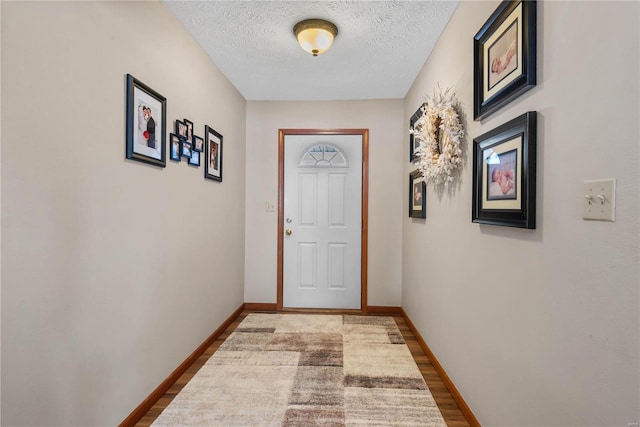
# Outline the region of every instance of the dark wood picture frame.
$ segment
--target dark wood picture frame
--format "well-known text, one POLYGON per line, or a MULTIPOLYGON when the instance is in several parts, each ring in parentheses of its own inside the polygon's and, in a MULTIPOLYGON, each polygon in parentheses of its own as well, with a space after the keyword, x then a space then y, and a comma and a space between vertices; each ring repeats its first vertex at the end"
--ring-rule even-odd
POLYGON ((174 161, 179 162, 181 161, 182 153, 182 142, 178 135, 174 134, 175 133, 170 133, 169 154, 170 160, 174 161))
POLYGON ((532 229, 536 229, 536 164, 537 112, 530 111, 474 139, 473 150, 473 175, 472 222, 486 224, 532 229), (500 163, 501 157, 514 159, 515 163, 506 165, 500 163), (516 149, 517 156, 510 154, 516 149))
POLYGON ((504 0, 474 37, 474 120, 478 121, 490 115, 536 85, 536 13, 537 5, 535 0, 504 0))
POLYGON ((162 167, 166 167, 166 98, 128 73, 126 79, 126 141, 125 145, 126 151, 126 158, 162 167))
POLYGON ((204 158, 205 170, 204 175, 205 179, 209 179, 222 182, 223 152, 223 136, 208 125, 205 125, 205 149, 204 158))
POLYGON ((409 174, 409 217, 414 218, 426 218, 426 185, 422 178, 421 172, 417 169, 409 174))
POLYGON ((411 163, 416 162, 419 158, 416 154, 416 149, 419 148, 420 143, 419 139, 415 137, 414 131, 416 127, 416 123, 422 118, 423 114, 423 107, 426 105, 423 103, 410 118, 409 127, 410 131, 409 136, 409 159, 411 163))

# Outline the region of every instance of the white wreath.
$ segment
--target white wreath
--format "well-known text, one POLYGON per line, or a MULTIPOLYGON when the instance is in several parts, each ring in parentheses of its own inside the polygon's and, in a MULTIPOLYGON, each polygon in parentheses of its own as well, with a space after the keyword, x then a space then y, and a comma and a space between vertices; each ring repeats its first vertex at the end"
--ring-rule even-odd
POLYGON ((453 181, 454 177, 453 173, 460 164, 462 151, 460 146, 464 136, 464 130, 456 109, 458 103, 448 88, 445 92, 440 90, 431 97, 427 96, 422 108, 422 117, 415 123, 413 131, 414 137, 420 144, 414 152, 419 159, 419 168, 425 182, 430 182, 436 185, 453 181))

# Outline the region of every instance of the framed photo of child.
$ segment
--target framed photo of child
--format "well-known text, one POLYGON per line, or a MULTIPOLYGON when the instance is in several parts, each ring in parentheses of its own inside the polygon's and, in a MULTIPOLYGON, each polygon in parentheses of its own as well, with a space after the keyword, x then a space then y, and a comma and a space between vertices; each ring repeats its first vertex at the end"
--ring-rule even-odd
POLYGON ((536 0, 504 0, 474 37, 474 120, 480 120, 488 116, 536 85, 536 0))
POLYGON ((193 126, 194 128, 193 122, 189 121, 188 119, 184 119, 182 123, 186 126, 186 133, 185 138, 187 142, 192 143, 194 142, 193 137, 194 136, 193 131, 193 126))
POLYGON ((209 179, 221 182, 222 180, 222 161, 223 136, 208 125, 205 125, 205 150, 204 157, 205 171, 204 175, 205 179, 209 179))
POLYGON ((193 150, 200 152, 203 152, 204 150, 204 139, 198 136, 193 135, 193 150))
POLYGON ((200 167, 200 152, 195 150, 196 149, 192 149, 191 152, 191 156, 189 159, 188 164, 200 167))
POLYGON ((536 136, 537 112, 528 112, 474 139, 473 150, 473 184, 472 221, 478 223, 535 229, 536 207, 536 136))
POLYGON ((166 98, 128 73, 126 79, 126 158, 162 167, 166 167, 166 98))
POLYGON ((189 143, 183 140, 181 142, 181 146, 182 150, 181 151, 181 155, 186 158, 189 159, 191 158, 192 148, 192 144, 189 143))
POLYGON ((170 159, 174 161, 179 162, 181 161, 182 152, 181 142, 180 138, 176 135, 172 133, 170 135, 170 159))
POLYGON ((175 133, 183 140, 189 143, 191 143, 191 142, 188 138, 188 125, 184 122, 176 119, 175 124, 175 133))

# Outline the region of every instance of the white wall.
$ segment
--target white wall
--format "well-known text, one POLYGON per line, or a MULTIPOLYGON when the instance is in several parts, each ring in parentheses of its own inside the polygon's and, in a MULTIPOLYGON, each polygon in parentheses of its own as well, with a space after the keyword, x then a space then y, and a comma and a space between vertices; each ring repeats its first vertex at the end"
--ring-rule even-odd
POLYGON ((160 2, 2 2, 2 247, 2 425, 117 425, 243 302, 245 150, 245 101, 160 2), (125 159, 125 73, 130 73, 167 97, 167 121, 188 118, 194 122, 196 135, 204 136, 204 124, 210 124, 224 136, 224 182, 204 181, 203 169, 169 161, 165 170, 125 159))
MULTIPOLYGON (((635 2, 538 2, 538 86, 481 123, 473 121, 473 36, 500 2, 462 2, 405 100, 405 124, 426 93, 431 93, 436 85, 455 88, 468 120, 467 158, 456 186, 450 191, 439 191, 430 186, 427 193, 427 221, 423 223, 405 218, 403 225, 403 306, 483 426, 624 426, 640 419, 639 372, 639 138, 639 4, 635 2), (471 224, 472 139, 529 110, 538 110, 538 225, 535 231, 471 224), (582 183, 585 179, 618 178, 616 223, 582 221, 581 217, 582 183)), ((405 174, 413 167, 405 161, 405 174)))
POLYGON ((405 154, 403 142, 403 100, 375 100, 370 101, 314 102, 247 102, 246 215, 245 270, 245 302, 275 303, 277 298, 277 212, 265 212, 265 201, 277 202, 278 188, 278 128, 369 128, 369 192, 368 305, 400 306, 401 302, 401 281, 402 195, 397 189, 403 185, 402 167, 405 154))

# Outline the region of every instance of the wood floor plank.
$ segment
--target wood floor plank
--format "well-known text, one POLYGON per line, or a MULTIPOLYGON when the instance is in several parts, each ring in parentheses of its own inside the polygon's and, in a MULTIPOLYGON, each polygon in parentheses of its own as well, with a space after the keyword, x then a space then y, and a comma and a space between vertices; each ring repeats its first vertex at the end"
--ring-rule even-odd
MULTIPOLYGON (((468 423, 451 395, 447 389, 402 316, 394 315, 393 317, 417 365, 439 408, 448 427, 470 427, 468 423)), ((165 408, 170 404, 173 399, 230 335, 247 315, 254 312, 269 313, 268 311, 250 310, 244 310, 214 342, 194 364, 183 374, 142 418, 135 426, 142 427, 149 427, 165 408)))

